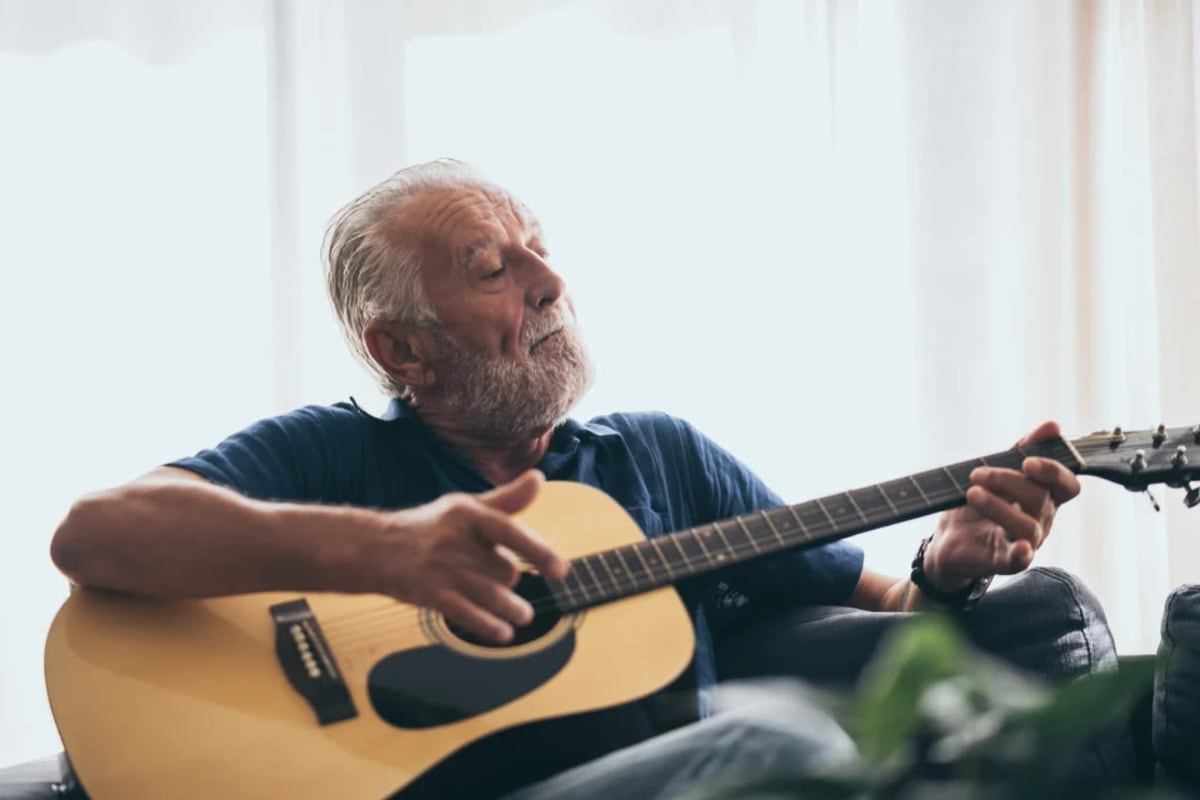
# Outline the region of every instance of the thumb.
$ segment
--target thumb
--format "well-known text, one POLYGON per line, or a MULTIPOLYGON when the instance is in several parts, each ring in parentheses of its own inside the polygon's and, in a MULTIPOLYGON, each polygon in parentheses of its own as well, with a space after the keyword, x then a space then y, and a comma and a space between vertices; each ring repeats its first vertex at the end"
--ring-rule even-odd
POLYGON ((1006 566, 998 571, 1008 574, 1015 574, 1023 571, 1029 567, 1033 560, 1035 551, 1031 544, 1024 540, 1020 540, 1008 546, 1008 562, 1006 566))
POLYGON ((515 479, 478 496, 480 501, 486 505, 498 511, 508 514, 513 514, 526 508, 536 497, 545 481, 545 476, 538 470, 532 469, 523 473, 515 479))

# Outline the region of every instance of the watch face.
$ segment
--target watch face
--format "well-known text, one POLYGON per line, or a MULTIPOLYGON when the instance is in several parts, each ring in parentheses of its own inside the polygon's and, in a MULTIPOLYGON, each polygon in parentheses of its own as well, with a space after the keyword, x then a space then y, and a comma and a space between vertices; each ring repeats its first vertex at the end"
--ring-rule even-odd
POLYGON ((993 578, 990 576, 985 578, 979 579, 974 582, 972 589, 965 602, 972 603, 977 602, 986 592, 993 578))

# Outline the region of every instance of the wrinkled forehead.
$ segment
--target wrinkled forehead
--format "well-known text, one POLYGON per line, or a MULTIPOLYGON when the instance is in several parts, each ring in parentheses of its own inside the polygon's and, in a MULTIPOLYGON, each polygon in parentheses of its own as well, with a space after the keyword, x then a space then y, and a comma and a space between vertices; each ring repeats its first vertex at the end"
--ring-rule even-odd
POLYGON ((527 206, 499 187, 481 187, 469 186, 429 190, 423 193, 412 201, 398 220, 399 226, 404 232, 417 235, 427 253, 455 254, 477 240, 499 238, 517 232, 528 235, 540 231, 540 224, 527 206))

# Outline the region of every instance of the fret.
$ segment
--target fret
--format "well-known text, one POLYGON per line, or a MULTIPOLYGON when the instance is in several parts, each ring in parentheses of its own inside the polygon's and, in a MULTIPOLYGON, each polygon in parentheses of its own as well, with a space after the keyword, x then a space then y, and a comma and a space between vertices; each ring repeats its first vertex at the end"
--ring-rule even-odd
POLYGON ((752 551, 756 552, 760 551, 752 533, 738 516, 712 523, 729 543, 731 553, 735 559, 743 558, 752 551))
POLYGON ((985 466, 996 468, 1012 469, 1020 471, 1023 462, 1027 454, 1022 447, 1018 446, 1011 450, 992 454, 987 457, 979 457, 978 462, 985 466))
POLYGON ((953 474, 948 467, 942 467, 942 470, 950 480, 952 484, 959 493, 963 493, 964 489, 955 478, 953 474))
MULTIPOLYGON (((692 530, 694 530, 698 541, 708 556, 711 563, 721 563, 730 559, 730 554, 728 550, 728 540, 724 541, 726 549, 718 547, 715 551, 709 548, 705 541, 706 537, 711 542, 712 534, 715 524, 692 530)), ((723 541, 725 538, 718 528, 717 531, 723 541)))
POLYGON ((594 557, 598 559, 608 574, 612 582, 612 588, 616 588, 619 587, 619 582, 617 577, 604 557, 604 552, 594 554, 588 558, 594 557))
POLYGON ((589 562, 591 556, 586 556, 575 560, 584 567, 590 576, 592 583, 595 588, 598 597, 603 597, 604 593, 602 580, 600 581, 596 572, 589 562))
POLYGON ((773 508, 737 516, 671 534, 642 541, 572 559, 564 580, 549 584, 550 597, 563 610, 582 608, 641 592, 757 556, 818 541, 828 540, 960 503, 975 468, 1019 468, 1022 461, 1033 454, 1060 460, 1075 459, 1073 450, 1062 442, 1036 443, 880 483, 819 498, 804 503, 773 508))
POLYGON ((1019 471, 1024 460, 1027 456, 1026 451, 1019 447, 1002 454, 1001 462, 1000 466, 1014 469, 1019 471))
POLYGON ((660 561, 666 569, 668 578, 673 580, 675 576, 675 572, 671 565, 669 560, 663 552, 657 538, 648 539, 648 543, 652 546, 658 554, 660 561))
POLYGON ((627 561, 621 552, 622 548, 618 548, 612 550, 606 551, 603 555, 608 557, 604 560, 611 562, 614 571, 620 579, 623 576, 626 581, 632 584, 635 588, 640 584, 636 574, 630 568, 627 561))
POLYGON ((800 531, 807 540, 812 538, 807 528, 804 524, 795 506, 787 506, 787 509, 795 520, 800 531))
POLYGON ((685 533, 672 536, 677 546, 684 555, 685 574, 696 574, 704 564, 712 565, 713 561, 706 547, 698 539, 693 529, 685 533))
POLYGON ((727 551, 731 556, 737 553, 737 551, 721 529, 718 522, 711 523, 711 528, 716 531, 723 543, 727 551))
POLYGON ((961 497, 962 492, 945 467, 916 474, 915 478, 923 488, 928 499, 936 503, 952 497, 961 497))
POLYGON ((570 580, 570 574, 565 580, 559 583, 548 583, 547 585, 552 599, 555 606, 558 611, 564 613, 580 607, 580 605, 573 596, 573 593, 566 584, 566 580, 570 580))
POLYGON ((651 565, 655 563, 655 556, 651 555, 649 560, 645 557, 641 551, 645 545, 649 545, 649 541, 637 543, 629 547, 637 556, 647 576, 654 576, 654 571, 651 565))
POLYGON ((869 519, 863 511, 859 504, 855 500, 851 492, 848 491, 844 493, 852 506, 864 523, 869 524, 869 519))
POLYGON ((786 542, 781 534, 779 530, 771 519, 768 512, 761 509, 759 513, 765 521, 780 545, 786 547, 786 542))
POLYGON ((834 519, 826 507, 822 500, 819 497, 815 502, 821 511, 828 520, 833 531, 838 531, 838 527, 834 519))
POLYGON ((751 545, 756 553, 761 553, 762 551, 758 544, 756 537, 747 526, 742 517, 740 515, 734 518, 737 523, 746 536, 751 545))
POLYGON ((690 562, 688 554, 681 545, 681 534, 676 534, 669 537, 674 544, 676 549, 680 553, 681 559, 681 566, 686 574, 687 573, 690 562))
POLYGON ((577 569, 571 569, 568 573, 562 584, 564 589, 568 592, 568 596, 569 602, 573 605, 577 604, 569 584, 573 581, 578 585, 580 593, 585 603, 591 603, 592 599, 591 595, 586 586, 580 578, 577 569))
POLYGON ((1048 442, 1049 446, 1041 450, 1046 457, 1056 460, 1073 472, 1078 472, 1083 466, 1080 460, 1081 455, 1075 448, 1072 443, 1061 438, 1048 442))
POLYGON ((926 495, 924 491, 917 482, 914 476, 910 475, 909 474, 908 479, 916 489, 920 495, 923 501, 927 504, 929 503, 929 499, 926 495))
POLYGON ((899 511, 884 489, 882 484, 876 484, 875 487, 887 504, 893 514, 898 515, 899 511))
POLYGON ((963 462, 951 466, 951 470, 957 479, 957 483, 961 485, 960 493, 965 496, 966 491, 971 487, 971 474, 975 469, 986 465, 982 459, 977 459, 973 461, 963 462))

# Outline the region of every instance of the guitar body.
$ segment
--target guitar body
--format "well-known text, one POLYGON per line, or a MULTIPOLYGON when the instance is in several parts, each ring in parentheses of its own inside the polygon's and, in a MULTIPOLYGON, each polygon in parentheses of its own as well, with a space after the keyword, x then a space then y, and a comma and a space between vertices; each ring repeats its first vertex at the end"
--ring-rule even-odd
MULTIPOLYGON (((674 590, 667 587, 562 617, 539 614, 532 640, 506 647, 483 646, 456 634, 439 615, 376 595, 269 593, 190 601, 157 601, 83 589, 74 591, 55 619, 46 646, 46 679, 53 715, 83 786, 95 800, 160 797, 380 798, 392 794, 465 745, 497 731, 533 721, 612 706, 648 695, 673 680, 691 660, 695 638, 690 618, 674 590), (281 665, 279 627, 271 608, 304 598, 334 662, 330 670, 345 685, 355 716, 321 724, 312 704, 290 683, 281 665)), ((620 506, 598 490, 578 484, 550 483, 520 518, 572 558, 644 540, 641 531, 620 506)), ((314 643, 317 666, 326 651, 314 643)))
POLYGON ((1103 431, 1068 442, 1058 437, 791 506, 759 510, 648 540, 624 510, 600 490, 573 483, 550 482, 520 518, 552 542, 573 565, 565 581, 550 588, 532 572, 523 576, 517 590, 540 610, 509 647, 483 646, 460 635, 438 614, 379 596, 276 593, 170 603, 81 589, 72 594, 52 624, 45 652, 47 689, 58 728, 84 787, 95 800, 220 797, 375 798, 392 795, 470 742, 525 723, 606 708, 646 696, 670 683, 690 662, 695 642, 691 619, 670 584, 768 554, 822 545, 854 534, 961 505, 977 467, 1019 469, 1030 455, 1053 459, 1077 474, 1091 474, 1140 491, 1157 482, 1187 489, 1185 504, 1200 505, 1200 462, 1186 453, 1200 446, 1200 426, 1160 427, 1152 431, 1103 431))

